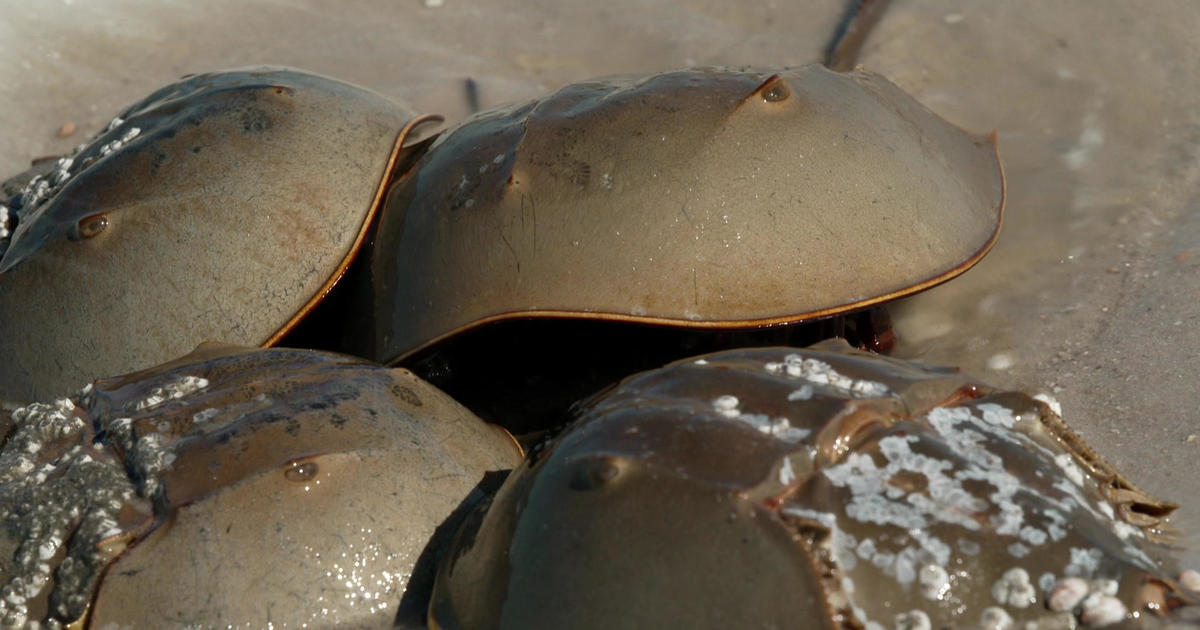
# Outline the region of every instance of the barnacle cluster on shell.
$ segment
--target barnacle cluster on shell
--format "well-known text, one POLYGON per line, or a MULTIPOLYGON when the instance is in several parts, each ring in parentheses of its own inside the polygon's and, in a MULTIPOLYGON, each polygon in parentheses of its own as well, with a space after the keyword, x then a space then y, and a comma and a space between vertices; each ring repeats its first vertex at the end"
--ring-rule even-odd
POLYGON ((141 128, 127 124, 119 115, 90 141, 79 145, 70 153, 32 170, 32 175, 21 184, 17 178, 6 183, 0 198, 0 256, 4 253, 13 230, 21 223, 36 221, 39 213, 48 207, 48 202, 77 174, 95 162, 120 150, 140 135, 141 128))
POLYGON ((1181 572, 1171 559, 1172 531, 1164 519, 1174 506, 1141 492, 1095 455, 1046 403, 1023 394, 996 390, 950 370, 924 367, 853 350, 839 339, 806 350, 774 349, 725 351, 634 376, 584 406, 579 423, 513 473, 491 506, 461 537, 441 572, 432 609, 443 628, 631 627, 679 622, 710 628, 716 619, 747 627, 795 627, 796 619, 812 620, 803 627, 927 630, 931 628, 1028 629, 1160 626, 1197 601, 1193 572, 1181 572), (754 558, 753 562, 714 548, 732 544, 754 558))
POLYGON ((391 370, 349 357, 296 350, 257 350, 210 344, 174 362, 127 376, 100 380, 72 397, 23 407, 13 413, 0 453, 0 627, 57 627, 85 621, 96 626, 168 627, 188 620, 238 625, 366 624, 400 619, 400 600, 411 580, 431 580, 432 564, 419 558, 437 529, 489 471, 510 468, 518 462, 519 450, 511 440, 405 370, 391 370))
MULTIPOLYGON (((105 565, 122 547, 120 539, 137 516, 150 514, 150 507, 137 493, 117 455, 94 444, 95 432, 86 412, 66 397, 47 404, 39 403, 23 407, 12 413, 13 427, 0 451, 0 515, 3 519, 0 549, 0 625, 17 628, 39 619, 52 624, 81 617, 89 604, 90 595, 105 565)), ((90 385, 74 399, 88 394, 90 385)))

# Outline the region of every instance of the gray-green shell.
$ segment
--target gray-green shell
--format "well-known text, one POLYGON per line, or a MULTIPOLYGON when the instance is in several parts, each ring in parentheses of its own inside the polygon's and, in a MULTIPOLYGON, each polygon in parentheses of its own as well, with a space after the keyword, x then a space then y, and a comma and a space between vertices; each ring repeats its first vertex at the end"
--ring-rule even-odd
MULTIPOLYGON (((503 431, 490 426, 406 370, 385 368, 342 355, 282 349, 258 350, 211 344, 175 361, 141 372, 97 382, 73 398, 21 409, 0 450, 0 570, 0 619, 19 625, 28 621, 73 622, 86 614, 92 627, 178 627, 192 624, 243 627, 391 627, 433 533, 491 471, 510 469, 521 459, 518 447, 503 431)), ((425 598, 419 595, 407 616, 420 618, 425 598)))
POLYGON ((279 335, 331 285, 361 242, 391 164, 394 142, 412 115, 406 108, 362 88, 304 72, 274 68, 257 68, 192 76, 158 91, 123 111, 102 133, 32 181, 25 181, 11 208, 18 221, 0 265, 0 357, 0 399, 27 401, 61 395, 98 376, 124 373, 176 357, 209 339, 257 346, 279 335))
POLYGON ((362 353, 387 363, 459 330, 497 320, 522 317, 600 318, 693 327, 743 327, 799 321, 862 307, 926 288, 964 271, 988 251, 999 229, 1004 197, 1003 177, 992 138, 969 134, 944 121, 882 77, 866 72, 835 73, 815 65, 778 72, 699 69, 577 83, 545 98, 484 113, 445 133, 389 194, 372 255, 374 313, 378 329, 362 353))
POLYGON ((999 391, 946 370, 886 359, 832 340, 805 350, 779 348, 721 352, 636 375, 586 405, 576 426, 512 474, 488 510, 463 530, 439 575, 431 611, 442 630, 671 627, 704 628, 1002 628, 1149 627, 1178 607, 1197 603, 1197 595, 1182 586, 1165 541, 1165 517, 1174 507, 1140 492, 1090 451, 1047 404, 1023 394, 999 391))

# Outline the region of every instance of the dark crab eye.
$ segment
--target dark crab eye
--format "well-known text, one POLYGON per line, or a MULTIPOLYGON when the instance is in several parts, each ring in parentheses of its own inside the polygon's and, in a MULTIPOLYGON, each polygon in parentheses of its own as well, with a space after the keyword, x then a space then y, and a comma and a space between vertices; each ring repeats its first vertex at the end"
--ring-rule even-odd
POLYGON ((81 219, 77 224, 75 229, 70 236, 75 240, 83 240, 92 238, 98 235, 108 227, 109 221, 105 213, 99 213, 81 219))
POLYGON ((583 491, 592 491, 601 489, 611 484, 620 475, 626 464, 621 458, 610 456, 596 456, 583 459, 576 463, 568 484, 572 490, 583 491))
POLYGON ((774 103, 781 102, 789 98, 791 94, 791 90, 784 79, 780 75, 776 74, 771 76, 759 86, 756 90, 765 102, 774 103))
POLYGON ((287 480, 295 482, 306 482, 312 480, 317 474, 319 470, 318 463, 311 461, 293 461, 288 464, 284 471, 284 475, 287 480))

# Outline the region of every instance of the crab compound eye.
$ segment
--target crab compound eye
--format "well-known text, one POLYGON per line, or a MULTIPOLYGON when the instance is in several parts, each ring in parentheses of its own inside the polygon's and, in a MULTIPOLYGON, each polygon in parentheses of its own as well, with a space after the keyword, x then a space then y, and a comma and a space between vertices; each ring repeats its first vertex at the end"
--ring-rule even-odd
POLYGON ((306 461, 302 462, 291 462, 288 467, 284 470, 284 475, 287 480, 295 482, 306 482, 314 478, 319 470, 318 464, 311 461, 306 461))
POLYGON ((601 489, 615 481, 625 467, 626 462, 620 458, 609 456, 595 456, 586 458, 576 462, 569 480, 569 486, 572 490, 581 491, 592 491, 601 489))
POLYGON ((791 91, 784 79, 778 75, 773 75, 760 86, 758 90, 765 102, 773 103, 782 102, 790 97, 791 91))
POLYGON ((106 214, 101 213, 82 218, 77 224, 71 236, 73 240, 81 240, 93 238, 105 230, 109 226, 109 221, 106 214))

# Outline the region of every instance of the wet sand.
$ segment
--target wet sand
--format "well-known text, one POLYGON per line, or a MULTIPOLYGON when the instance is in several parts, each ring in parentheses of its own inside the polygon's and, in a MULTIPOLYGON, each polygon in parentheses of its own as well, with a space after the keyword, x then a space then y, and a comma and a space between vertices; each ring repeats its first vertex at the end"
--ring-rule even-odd
MULTIPOLYGON (((1200 532, 1200 409, 1195 402, 1200 346, 1200 55, 1200 5, 1191 0, 1152 3, 1075 0, 1061 3, 897 0, 864 47, 861 64, 890 77, 939 114, 976 133, 996 129, 1008 178, 1008 213, 999 244, 983 263, 959 279, 907 301, 898 310, 899 355, 958 366, 996 385, 1050 392, 1062 402, 1066 419, 1107 458, 1147 490, 1184 503, 1176 523, 1186 531, 1200 532)), ((105 125, 120 108, 186 73, 259 64, 289 65, 352 81, 454 121, 466 114, 465 79, 477 81, 482 107, 535 96, 591 76, 703 65, 787 66, 816 61, 843 11, 839 1, 758 3, 748 7, 723 1, 447 0, 439 7, 416 0, 361 0, 341 3, 214 0, 202 3, 103 0, 30 3, 6 0, 0 35, 0 173, 18 173, 34 158, 66 152, 105 125), (66 138, 57 134, 67 122, 78 128, 66 138)))

